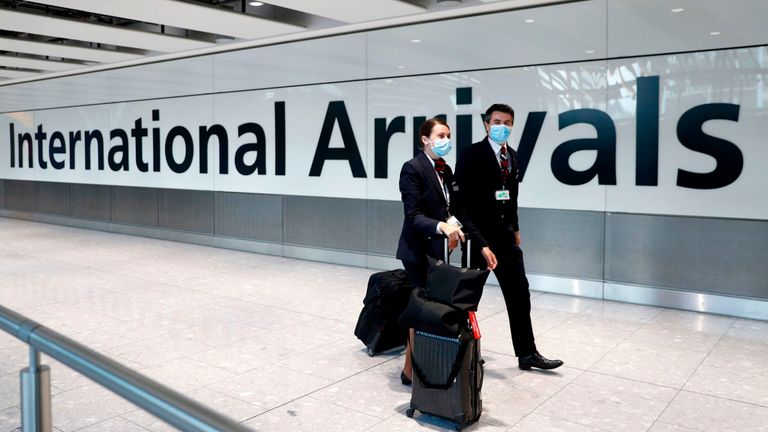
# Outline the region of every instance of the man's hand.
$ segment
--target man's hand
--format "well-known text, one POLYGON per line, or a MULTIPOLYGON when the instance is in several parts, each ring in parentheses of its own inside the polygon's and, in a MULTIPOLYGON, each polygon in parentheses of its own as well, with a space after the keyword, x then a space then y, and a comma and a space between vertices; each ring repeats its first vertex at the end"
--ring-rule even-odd
POLYGON ((515 231, 515 245, 520 246, 521 244, 521 237, 519 229, 518 231, 515 231))
POLYGON ((497 260, 494 253, 490 250, 490 248, 486 246, 481 251, 481 252, 487 263, 487 267, 492 270, 496 268, 497 264, 497 260))

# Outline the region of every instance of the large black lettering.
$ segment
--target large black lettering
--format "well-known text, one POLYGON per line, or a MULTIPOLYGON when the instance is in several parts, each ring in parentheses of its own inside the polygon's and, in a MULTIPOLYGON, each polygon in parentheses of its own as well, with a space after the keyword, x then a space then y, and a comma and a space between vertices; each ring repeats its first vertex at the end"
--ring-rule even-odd
POLYGON ((238 126, 238 136, 241 137, 246 134, 253 134, 256 138, 256 142, 243 144, 237 150, 235 156, 235 165, 238 172, 243 175, 250 175, 256 171, 260 175, 264 175, 267 173, 266 168, 266 137, 263 129, 258 123, 245 123, 238 126), (256 151, 256 157, 252 165, 248 165, 245 161, 245 157, 247 153, 252 151, 256 151))
POLYGON ((41 124, 37 126, 37 131, 34 136, 38 144, 37 148, 38 160, 38 164, 40 168, 47 169, 47 163, 43 157, 43 146, 47 136, 43 129, 43 125, 41 124))
POLYGON ((456 115, 456 131, 455 135, 456 151, 457 157, 461 155, 464 149, 468 147, 472 144, 472 115, 470 114, 456 115))
POLYGON ((69 169, 72 170, 76 168, 76 146, 77 142, 81 140, 81 131, 69 131, 69 169))
POLYGON ((32 134, 28 133, 18 134, 19 164, 19 168, 24 168, 24 158, 23 154, 24 144, 27 144, 29 167, 32 168, 34 167, 33 142, 32 134))
MULTIPOLYGON (((469 114, 456 115, 456 131, 454 135, 456 146, 456 153, 457 157, 461 155, 464 149, 472 144, 472 115, 469 114)), ((461 87, 456 88, 455 99, 457 106, 472 104, 472 87, 461 87)))
POLYGON ((724 187, 734 182, 741 174, 743 167, 743 154, 736 145, 726 140, 708 135, 702 131, 703 124, 710 120, 723 120, 738 121, 740 106, 735 104, 717 103, 711 103, 697 106, 690 109, 681 116, 677 126, 677 135, 680 142, 688 149, 709 155, 715 159, 716 163, 715 169, 708 173, 697 173, 679 169, 677 176, 677 186, 695 189, 714 189, 724 187))
POLYGON ((519 169, 518 180, 522 182, 529 162, 531 158, 546 116, 546 112, 529 112, 522 133, 517 151, 518 155, 518 167, 519 169))
POLYGON ((658 186, 659 123, 659 76, 651 77, 638 77, 637 82, 637 92, 636 113, 637 117, 636 128, 636 184, 640 186, 658 186))
POLYGON ((575 124, 584 123, 592 125, 597 133, 597 138, 577 139, 567 141, 559 145, 552 154, 551 165, 552 172, 560 182, 570 185, 579 185, 587 183, 597 176, 599 184, 616 185, 616 170, 615 166, 616 152, 616 134, 614 125, 610 117, 604 112, 594 109, 579 109, 565 112, 559 115, 559 130, 575 124), (572 169, 569 163, 569 159, 572 154, 585 150, 596 150, 596 161, 591 167, 583 171, 577 171, 572 169))
POLYGON ((199 126, 200 158, 199 169, 202 174, 208 173, 208 144, 211 137, 215 136, 219 145, 219 174, 228 174, 228 137, 226 129, 221 124, 215 124, 209 127, 203 126, 199 126))
POLYGON ((421 141, 420 132, 420 128, 422 124, 426 121, 427 117, 425 116, 417 116, 412 119, 412 127, 413 132, 412 141, 412 148, 414 157, 419 154, 422 150, 423 145, 421 141))
POLYGON ((165 152, 166 162, 171 170, 177 173, 183 173, 187 171, 191 165, 194 155, 194 148, 192 136, 188 130, 182 126, 176 126, 171 129, 166 137, 165 144, 165 152), (181 163, 177 163, 174 157, 174 143, 177 137, 181 138, 184 145, 184 157, 181 163))
POLYGON ((15 127, 13 122, 12 121, 9 125, 10 153, 10 167, 13 168, 15 167, 15 127))
POLYGON ((286 138, 285 101, 277 101, 274 106, 275 110, 275 174, 281 176, 285 175, 286 163, 286 138))
POLYGON ((100 130, 95 130, 91 131, 86 131, 84 135, 85 157, 85 170, 91 170, 91 143, 95 140, 97 144, 98 158, 98 170, 104 170, 104 141, 103 136, 100 130))
POLYGON ((309 174, 309 176, 318 177, 321 175, 324 164, 326 160, 348 160, 354 178, 366 178, 366 174, 351 124, 344 101, 331 101, 328 107, 318 143, 309 174), (340 148, 329 148, 334 126, 338 122, 344 147, 340 148))
POLYGON ((121 129, 114 129, 110 131, 110 142, 116 138, 119 138, 121 143, 118 145, 111 147, 108 153, 108 160, 109 168, 113 171, 117 171, 121 170, 125 171, 129 171, 129 142, 127 133, 121 129), (115 156, 119 154, 121 159, 116 161, 115 156))
POLYGON ((392 119, 388 126, 386 118, 376 118, 374 121, 374 174, 375 178, 387 178, 388 170, 388 149, 390 140, 393 135, 397 133, 405 133, 405 116, 399 116, 392 119))
POLYGON ((131 131, 131 137, 133 137, 135 141, 136 157, 136 163, 137 167, 140 172, 147 172, 149 167, 147 163, 144 161, 143 154, 143 138, 148 136, 148 130, 143 127, 141 117, 135 120, 134 128, 131 131))
MULTIPOLYGON (((153 172, 160 172, 160 164, 161 160, 160 155, 161 142, 160 133, 160 129, 157 127, 152 128, 153 162, 153 172)), ((160 113, 158 109, 152 109, 152 119, 155 123, 160 120, 160 113)))
POLYGON ((65 160, 58 161, 55 156, 66 152, 64 135, 58 131, 54 131, 51 135, 48 148, 49 152, 49 160, 53 168, 59 170, 65 168, 65 160))

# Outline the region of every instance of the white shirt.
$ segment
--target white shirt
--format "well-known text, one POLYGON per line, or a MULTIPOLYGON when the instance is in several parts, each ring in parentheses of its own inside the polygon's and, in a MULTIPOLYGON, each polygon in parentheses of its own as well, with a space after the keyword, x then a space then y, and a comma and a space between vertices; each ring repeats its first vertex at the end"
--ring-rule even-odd
MULTIPOLYGON (((488 140, 495 154, 498 163, 501 168, 501 166, 500 151, 502 147, 502 145, 497 143, 494 141, 489 137, 489 139, 488 140)), ((509 159, 509 149, 508 145, 504 144, 507 146, 508 161, 509 159)))

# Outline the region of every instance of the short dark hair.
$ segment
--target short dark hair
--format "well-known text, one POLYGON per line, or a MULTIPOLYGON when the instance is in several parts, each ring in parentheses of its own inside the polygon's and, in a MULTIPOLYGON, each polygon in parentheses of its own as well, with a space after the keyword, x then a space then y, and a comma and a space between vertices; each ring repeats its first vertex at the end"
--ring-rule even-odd
POLYGON ((445 119, 438 117, 435 117, 425 120, 420 127, 418 145, 420 149, 424 146, 423 142, 421 141, 421 137, 424 136, 429 137, 435 125, 439 124, 447 127, 450 129, 445 119))
POLYGON ((509 105, 505 104, 492 104, 486 111, 484 117, 484 122, 488 123, 493 112, 499 112, 506 113, 511 115, 514 122, 514 110, 509 105))

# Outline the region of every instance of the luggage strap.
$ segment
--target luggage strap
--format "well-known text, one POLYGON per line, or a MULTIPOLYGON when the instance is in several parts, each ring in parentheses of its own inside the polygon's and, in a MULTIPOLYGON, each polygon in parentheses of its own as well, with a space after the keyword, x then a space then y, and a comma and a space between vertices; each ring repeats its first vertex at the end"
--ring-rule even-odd
MULTIPOLYGON (((425 388, 445 390, 450 388, 458 375, 466 353, 469 342, 463 342, 459 340, 459 349, 449 375, 445 383, 433 383, 428 380, 416 361, 412 349, 410 354, 411 356, 412 368, 414 373, 424 385, 425 388)), ((457 341, 455 339, 429 335, 431 337, 453 341, 457 341)), ((421 332, 417 333, 426 334, 421 332)))

